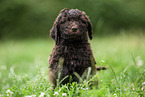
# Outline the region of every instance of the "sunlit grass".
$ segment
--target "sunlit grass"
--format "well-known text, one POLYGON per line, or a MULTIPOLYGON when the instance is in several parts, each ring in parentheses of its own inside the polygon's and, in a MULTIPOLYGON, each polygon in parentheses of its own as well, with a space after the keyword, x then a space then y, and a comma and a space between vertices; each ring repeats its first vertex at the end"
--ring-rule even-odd
POLYGON ((30 96, 32 97, 39 96, 43 97, 44 95, 48 97, 49 96, 54 96, 63 97, 61 96, 73 97, 80 96, 85 97, 90 96, 95 97, 97 96, 102 97, 107 96, 105 97, 112 96, 110 97, 123 96, 125 97, 130 96, 130 97, 137 96, 141 96, 145 95, 144 93, 145 89, 145 84, 143 84, 145 81, 145 37, 137 35, 127 35, 123 36, 119 36, 99 37, 94 37, 94 39, 90 41, 92 48, 94 56, 97 62, 97 66, 105 66, 109 69, 105 71, 98 71, 98 75, 100 79, 100 84, 98 89, 89 89, 89 87, 83 85, 87 82, 85 82, 80 84, 74 83, 55 88, 54 91, 52 86, 48 80, 48 57, 52 50, 54 44, 53 40, 46 39, 22 40, 9 40, 0 42, 0 96, 12 96, 16 97, 21 96, 30 96))

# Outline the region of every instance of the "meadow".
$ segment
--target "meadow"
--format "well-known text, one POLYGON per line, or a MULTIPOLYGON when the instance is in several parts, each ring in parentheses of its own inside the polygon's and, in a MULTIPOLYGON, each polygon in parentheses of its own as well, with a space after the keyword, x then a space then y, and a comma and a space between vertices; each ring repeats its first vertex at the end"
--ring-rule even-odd
POLYGON ((90 41, 92 48, 94 56, 97 62, 97 66, 106 66, 108 69, 105 71, 99 71, 96 76, 99 77, 99 81, 100 83, 98 89, 90 89, 88 86, 86 81, 80 84, 76 83, 69 84, 53 89, 53 86, 49 83, 48 78, 48 58, 52 50, 54 43, 54 41, 50 39, 37 39, 15 40, 6 40, 0 41, 0 97, 58 97, 144 97, 145 95, 145 35, 141 34, 129 35, 124 34, 109 36, 101 37, 95 37, 90 41))

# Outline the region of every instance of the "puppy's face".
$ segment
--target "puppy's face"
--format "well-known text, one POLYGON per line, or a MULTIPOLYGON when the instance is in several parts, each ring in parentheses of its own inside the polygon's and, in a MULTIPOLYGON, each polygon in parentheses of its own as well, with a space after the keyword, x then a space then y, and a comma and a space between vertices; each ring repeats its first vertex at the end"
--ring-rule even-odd
POLYGON ((70 9, 66 8, 62 10, 61 9, 60 13, 56 19, 52 28, 50 31, 50 35, 55 41, 58 46, 60 42, 64 40, 69 40, 73 41, 78 40, 87 40, 89 36, 90 41, 92 38, 93 29, 92 31, 92 25, 88 17, 85 13, 86 12, 81 11, 77 9, 73 9, 69 10, 70 9))
POLYGON ((60 26, 60 31, 62 38, 66 38, 67 40, 67 38, 72 39, 78 39, 83 36, 87 36, 87 21, 86 19, 80 11, 75 11, 77 10, 72 11, 70 10, 67 15, 63 18, 61 19, 60 26))
POLYGON ((87 30, 86 26, 85 22, 84 24, 81 20, 77 21, 73 20, 72 21, 68 21, 60 25, 60 33, 63 33, 61 34, 69 37, 73 37, 71 38, 75 37, 74 38, 78 37, 82 35, 86 35, 87 30))

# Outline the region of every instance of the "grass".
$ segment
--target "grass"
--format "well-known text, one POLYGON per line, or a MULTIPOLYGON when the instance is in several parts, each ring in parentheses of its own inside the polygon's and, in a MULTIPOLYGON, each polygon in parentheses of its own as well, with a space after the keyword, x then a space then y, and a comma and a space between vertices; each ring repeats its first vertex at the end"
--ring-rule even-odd
POLYGON ((122 35, 118 36, 96 37, 91 41, 90 40, 94 56, 97 62, 97 66, 105 66, 109 69, 105 71, 99 71, 97 75, 100 79, 100 83, 98 89, 91 89, 87 86, 88 82, 80 83, 82 84, 74 83, 65 85, 57 88, 53 90, 53 86, 49 83, 48 78, 48 58, 54 44, 53 40, 38 39, 28 40, 9 40, 0 42, 0 97, 7 97, 5 96, 14 97, 23 97, 27 96, 32 97, 60 97, 64 96, 71 97, 137 97, 141 97, 145 96, 145 40, 145 36, 137 35, 122 35))

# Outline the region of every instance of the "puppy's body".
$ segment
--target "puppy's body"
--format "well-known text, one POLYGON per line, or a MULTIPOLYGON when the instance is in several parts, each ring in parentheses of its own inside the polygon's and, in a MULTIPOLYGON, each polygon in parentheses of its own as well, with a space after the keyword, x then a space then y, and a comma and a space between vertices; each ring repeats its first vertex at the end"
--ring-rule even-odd
MULTIPOLYGON (((95 63, 95 62, 91 49, 90 45, 88 42, 88 36, 91 40, 92 38, 92 26, 90 21, 85 13, 76 9, 70 9, 72 10, 67 9, 63 9, 57 18, 50 32, 51 37, 55 40, 56 43, 51 54, 49 61, 50 67, 49 66, 50 74, 50 79, 54 86, 56 86, 56 81, 58 77, 59 72, 61 72, 61 76, 60 79, 61 81, 64 77, 69 76, 63 80, 61 84, 65 84, 69 82, 70 76, 71 74, 72 80, 70 81, 75 82, 79 82, 78 78, 74 75, 74 72, 78 73, 81 76, 88 67, 90 67, 95 68, 95 64, 92 64, 92 60, 92 58, 94 62, 93 63, 95 63), (63 61, 64 59, 63 64, 61 71, 59 69, 59 61, 62 57, 63 61)), ((95 70, 96 71, 97 70, 93 69, 91 70, 95 70)), ((92 71, 92 75, 93 73, 94 71, 92 71)))

